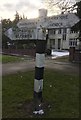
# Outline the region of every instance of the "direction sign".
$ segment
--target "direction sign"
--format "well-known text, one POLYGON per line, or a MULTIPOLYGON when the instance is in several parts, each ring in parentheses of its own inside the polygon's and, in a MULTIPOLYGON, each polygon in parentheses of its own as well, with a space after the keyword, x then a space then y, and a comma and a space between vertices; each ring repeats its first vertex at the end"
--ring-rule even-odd
POLYGON ((7 31, 6 30, 4 34, 10 39, 13 40, 17 39, 16 38, 16 37, 12 29, 13 28, 9 28, 7 31))
POLYGON ((30 28, 42 28, 40 27, 44 28, 48 28, 46 29, 53 28, 60 28, 67 27, 71 27, 75 24, 81 20, 73 13, 69 13, 67 14, 63 14, 55 16, 48 17, 35 19, 31 19, 27 20, 29 19, 18 21, 20 22, 16 25, 20 28, 25 28, 23 27, 30 28))
POLYGON ((43 23, 43 27, 45 27, 49 29, 50 28, 65 28, 63 27, 67 28, 65 27, 71 27, 75 24, 81 20, 73 13, 68 13, 70 14, 63 14, 56 16, 54 16, 46 18, 46 21, 47 22, 43 23))
POLYGON ((37 26, 37 19, 23 19, 25 20, 20 20, 17 25, 19 28, 36 28, 37 26))
POLYGON ((23 39, 21 38, 26 39, 46 39, 46 32, 43 32, 43 29, 47 30, 45 29, 58 28, 67 28, 67 27, 69 28, 73 26, 75 24, 81 20, 73 13, 63 14, 62 14, 54 16, 48 17, 47 14, 46 9, 45 11, 41 10, 43 11, 39 11, 39 18, 31 19, 23 19, 19 21, 17 25, 19 29, 24 29, 22 30, 26 29, 30 31, 30 33, 26 31, 26 32, 21 34, 20 32, 18 36, 22 36, 18 38, 17 38, 14 36, 13 32, 9 30, 7 36, 11 39, 16 39, 14 38, 18 39, 23 39), (33 29, 33 33, 32 31, 33 29))

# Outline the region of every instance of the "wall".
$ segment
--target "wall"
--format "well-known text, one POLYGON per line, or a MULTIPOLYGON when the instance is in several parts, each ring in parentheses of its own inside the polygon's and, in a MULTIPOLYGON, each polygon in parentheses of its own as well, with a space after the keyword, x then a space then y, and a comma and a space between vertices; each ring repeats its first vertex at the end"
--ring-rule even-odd
POLYGON ((27 55, 35 57, 35 51, 37 50, 30 48, 32 49, 4 49, 2 50, 3 54, 14 55, 20 56, 25 55, 27 55))

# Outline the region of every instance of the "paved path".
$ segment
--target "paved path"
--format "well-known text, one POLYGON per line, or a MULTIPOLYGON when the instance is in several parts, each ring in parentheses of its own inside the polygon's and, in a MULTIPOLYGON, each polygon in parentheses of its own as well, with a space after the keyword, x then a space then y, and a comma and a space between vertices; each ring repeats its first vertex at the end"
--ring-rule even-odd
MULTIPOLYGON (((2 73, 3 75, 8 74, 17 73, 15 72, 21 71, 34 70, 35 68, 35 60, 31 59, 33 60, 28 60, 23 62, 15 63, 11 63, 3 64, 2 67, 2 73)), ((65 72, 65 71, 72 74, 79 74, 79 65, 77 64, 70 63, 58 62, 51 59, 46 59, 45 62, 45 68, 55 69, 56 70, 60 70, 65 72)))

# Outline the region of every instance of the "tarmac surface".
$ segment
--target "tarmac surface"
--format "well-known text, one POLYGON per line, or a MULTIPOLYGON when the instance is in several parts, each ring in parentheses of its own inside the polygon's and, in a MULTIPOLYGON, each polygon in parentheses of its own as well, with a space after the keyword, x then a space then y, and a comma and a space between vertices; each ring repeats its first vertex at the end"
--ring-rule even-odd
MULTIPOLYGON (((35 68, 35 59, 28 59, 30 60, 26 60, 22 62, 10 63, 2 64, 2 72, 0 72, 0 76, 2 73, 2 75, 13 74, 18 72, 21 71, 21 72, 26 71, 34 70, 35 68)), ((79 74, 79 64, 67 62, 58 62, 53 59, 47 58, 46 57, 45 64, 45 69, 48 69, 46 68, 57 70, 66 72, 70 74, 79 74)), ((1 69, 1 65, 0 63, 0 67, 1 69)))

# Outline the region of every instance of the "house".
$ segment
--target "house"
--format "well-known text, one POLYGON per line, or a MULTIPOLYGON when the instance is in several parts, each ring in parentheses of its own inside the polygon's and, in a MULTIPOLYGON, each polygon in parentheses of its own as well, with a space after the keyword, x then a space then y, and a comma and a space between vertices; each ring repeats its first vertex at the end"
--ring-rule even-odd
POLYGON ((53 28, 55 29, 49 29, 48 32, 48 43, 47 44, 48 48, 54 49, 57 50, 62 50, 67 49, 68 50, 71 44, 72 47, 73 46, 77 46, 79 41, 78 41, 77 37, 78 39, 79 33, 80 32, 71 31, 71 28, 55 28, 57 29, 53 28))
POLYGON ((69 48, 70 46, 77 47, 79 40, 77 39, 79 35, 79 31, 77 32, 71 30, 71 27, 79 21, 78 17, 73 13, 62 14, 54 16, 48 17, 47 14, 47 10, 45 9, 40 9, 39 12, 39 17, 34 19, 24 19, 20 20, 17 24, 17 26, 15 30, 13 28, 12 32, 10 28, 7 32, 7 36, 11 37, 9 38, 12 40, 16 41, 31 42, 35 41, 40 38, 41 39, 45 38, 46 37, 45 32, 43 35, 43 29, 48 30, 48 36, 47 45, 47 49, 64 50, 69 50, 69 48), (38 29, 41 27, 41 30, 38 29), (9 35, 8 34, 9 32, 9 35))

